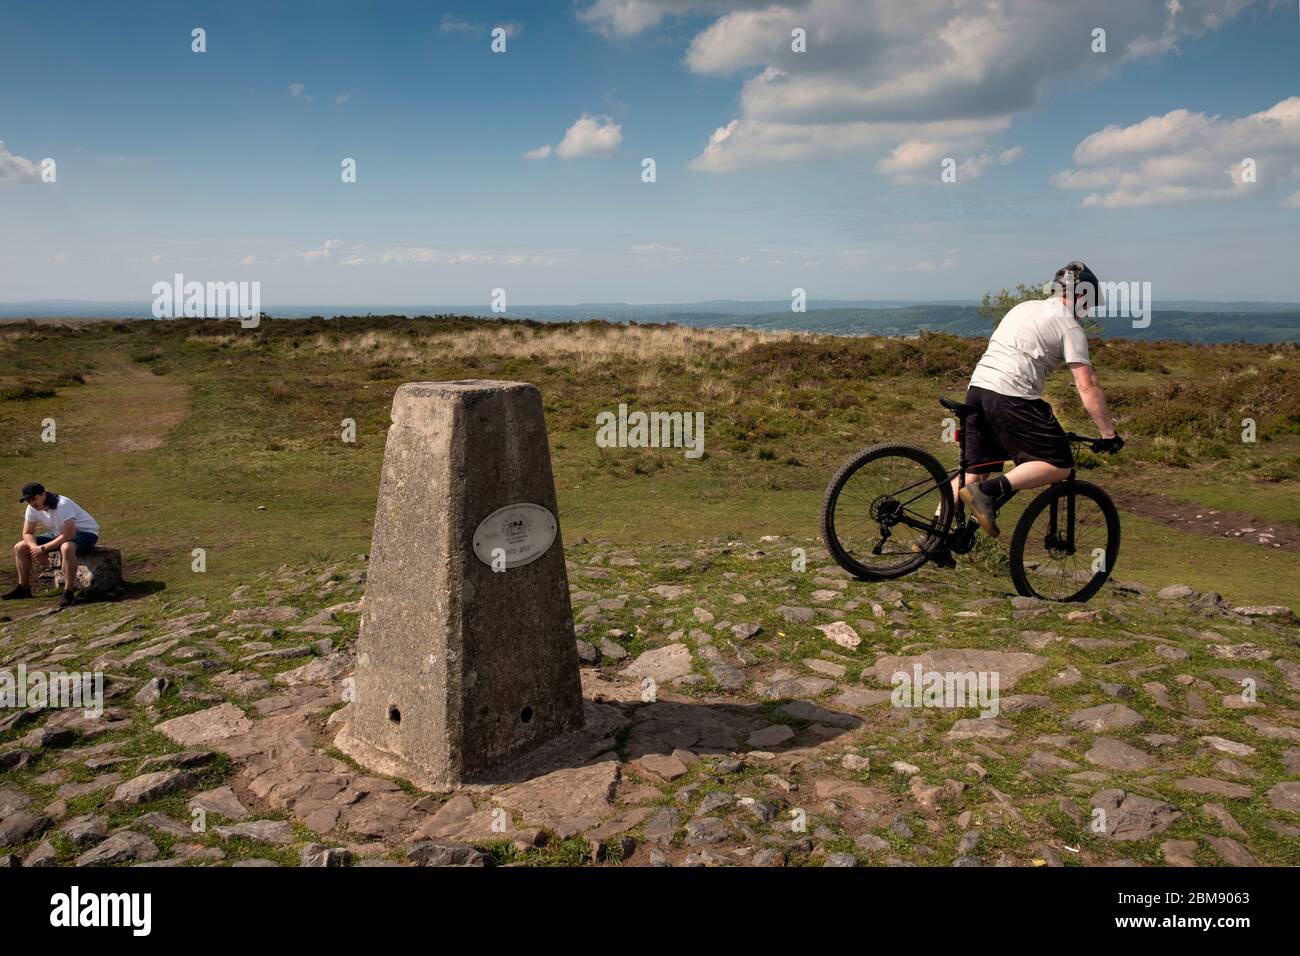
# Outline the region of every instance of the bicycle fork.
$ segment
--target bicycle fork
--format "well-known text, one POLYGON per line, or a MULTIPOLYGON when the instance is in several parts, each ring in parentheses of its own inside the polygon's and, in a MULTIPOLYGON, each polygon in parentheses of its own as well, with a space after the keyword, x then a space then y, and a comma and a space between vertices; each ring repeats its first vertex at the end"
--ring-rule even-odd
MULTIPOLYGON (((1067 492, 1064 496, 1055 498, 1051 503, 1047 533, 1044 539, 1044 547, 1049 553, 1059 550, 1070 556, 1075 555, 1075 519, 1076 497, 1071 488, 1067 487, 1067 492), (1066 525, 1064 541, 1060 533, 1060 506, 1063 499, 1066 507, 1065 523, 1066 525)), ((1073 482, 1076 473, 1072 469, 1066 481, 1067 485, 1073 482)))

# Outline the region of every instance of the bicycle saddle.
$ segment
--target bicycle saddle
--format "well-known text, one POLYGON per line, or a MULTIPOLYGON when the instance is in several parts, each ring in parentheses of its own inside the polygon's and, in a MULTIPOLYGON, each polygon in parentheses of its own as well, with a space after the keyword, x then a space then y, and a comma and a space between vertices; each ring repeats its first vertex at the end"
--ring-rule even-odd
POLYGON ((941 396, 939 400, 941 405, 946 408, 962 417, 968 417, 976 415, 979 411, 977 407, 960 402, 941 396))

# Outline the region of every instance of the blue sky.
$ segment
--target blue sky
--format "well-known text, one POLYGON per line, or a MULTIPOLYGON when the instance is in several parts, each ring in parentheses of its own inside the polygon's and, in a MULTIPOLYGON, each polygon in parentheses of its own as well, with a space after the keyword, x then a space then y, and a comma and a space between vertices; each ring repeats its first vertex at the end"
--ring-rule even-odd
POLYGON ((312 3, 86 3, 0 6, 0 301, 67 298, 148 301, 152 284, 182 271, 188 280, 260 280, 263 304, 484 304, 497 286, 516 304, 786 297, 797 285, 812 298, 968 299, 1005 284, 1046 278, 1067 259, 1083 258, 1105 279, 1152 282, 1155 299, 1300 299, 1293 281, 1300 215, 1300 15, 1295 4, 1222 0, 1072 4, 915 0, 795 0, 782 4, 704 0, 614 0, 456 5, 318 0, 312 3), (1231 180, 1243 157, 1256 159, 1256 182, 1231 180), (807 52, 789 50, 791 27, 807 30, 807 52), (207 53, 191 53, 192 28, 207 30, 207 53), (340 182, 343 158, 357 160, 358 182, 340 182), (57 182, 38 181, 43 158, 57 161, 57 182), (941 159, 957 163, 957 183, 940 183, 941 159), (492 53, 490 30, 507 29, 506 52, 492 53), (1090 51, 1094 27, 1107 29, 1107 52, 1090 51), (657 182, 641 182, 642 158, 656 159, 657 182))

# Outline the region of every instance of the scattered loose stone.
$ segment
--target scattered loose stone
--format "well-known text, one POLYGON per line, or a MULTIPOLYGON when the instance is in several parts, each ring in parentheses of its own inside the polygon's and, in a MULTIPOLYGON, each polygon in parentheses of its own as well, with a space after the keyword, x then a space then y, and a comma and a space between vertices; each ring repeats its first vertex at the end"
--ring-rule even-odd
POLYGON ((675 678, 683 676, 691 672, 691 654, 686 644, 675 643, 645 652, 638 657, 621 672, 626 676, 637 678, 650 678, 660 683, 665 683, 675 678))
POLYGON ((648 841, 660 844, 668 844, 676 831, 678 815, 674 809, 667 807, 659 807, 646 822, 643 831, 644 838, 648 841))
POLYGON ((1236 799, 1248 799, 1254 794, 1250 787, 1213 778, 1192 776, 1180 778, 1174 781, 1174 785, 1184 791, 1236 799))
POLYGON ((1103 828, 1102 834, 1108 838, 1121 841, 1143 839, 1157 834, 1171 826, 1183 816, 1182 812, 1167 802, 1137 795, 1117 789, 1098 791, 1092 798, 1092 805, 1104 811, 1101 820, 1103 828))
POLYGON ((1228 865, 1236 867, 1249 866, 1254 866, 1258 863, 1253 856, 1243 845, 1233 838, 1204 835, 1203 838, 1228 865))
POLYGON ((52 822, 49 817, 24 810, 17 810, 0 819, 0 847, 16 846, 35 838, 48 829, 52 822))
POLYGON ((412 844, 407 850, 405 856, 408 861, 419 866, 442 867, 453 866, 486 867, 489 861, 487 854, 470 845, 459 843, 425 840, 412 844))
POLYGON ((843 621, 835 621, 829 624, 821 625, 817 627, 828 639, 840 646, 849 649, 855 649, 861 644, 861 638, 853 628, 843 621))
POLYGON ((158 850, 154 842, 145 835, 127 830, 116 833, 76 859, 76 866, 104 866, 124 863, 154 860, 158 855, 158 850))
POLYGON ((955 721, 952 727, 945 736, 948 740, 961 740, 981 738, 990 739, 1003 739, 1014 735, 1014 731, 1010 728, 991 718, 966 718, 955 721))
POLYGON ((1215 736, 1204 736, 1200 739, 1216 750, 1238 756, 1248 756, 1253 754, 1257 751, 1253 746, 1228 740, 1224 738, 1215 736))
POLYGON ((166 721, 155 726, 155 730, 164 734, 184 746, 213 743, 245 734, 252 729, 252 723, 236 705, 227 703, 166 721))
POLYGON ((1068 717, 1068 723, 1096 733, 1101 733, 1133 726, 1143 722, 1143 717, 1124 704, 1110 703, 1077 711, 1068 717))
POLYGON ((188 771, 173 769, 140 775, 118 786, 111 801, 118 804, 138 805, 150 802, 176 790, 187 789, 197 784, 197 777, 188 771))
POLYGON ((1287 781, 1276 784, 1267 791, 1267 795, 1272 806, 1278 810, 1295 813, 1300 813, 1300 782, 1294 781, 1287 781))
POLYGON ((257 820, 244 822, 232 825, 214 827, 214 832, 223 839, 233 839, 237 838, 283 846, 297 842, 289 822, 273 820, 257 820))
POLYGON ((1113 770, 1136 771, 1149 769, 1156 765, 1156 761, 1143 751, 1115 738, 1100 737, 1094 743, 1091 749, 1084 756, 1092 764, 1113 770))
POLYGON ((632 763, 632 768, 640 772, 665 781, 672 781, 686 774, 688 769, 685 763, 675 756, 669 755, 650 754, 642 757, 632 763))
POLYGON ((100 816, 89 814, 74 818, 62 826, 60 831, 72 843, 79 846, 88 846, 101 841, 108 836, 106 819, 100 816))
POLYGON ((731 836, 731 830, 726 821, 717 817, 702 817, 692 819, 686 823, 686 846, 696 846, 706 844, 716 844, 724 841, 731 836))
POLYGON ((878 659, 872 669, 875 680, 881 684, 890 684, 895 673, 904 673, 911 679, 918 665, 923 673, 930 671, 942 673, 999 673, 999 690, 1011 690, 1021 678, 1046 664, 1046 658, 1026 652, 1012 652, 967 648, 945 648, 925 652, 914 657, 884 656, 878 659))
POLYGON ((1166 864, 1171 866, 1188 867, 1196 866, 1194 855, 1198 846, 1196 842, 1191 840, 1171 840, 1163 841, 1161 848, 1166 864))
POLYGON ((201 809, 206 813, 216 814, 226 818, 238 821, 245 820, 249 815, 249 811, 229 786, 224 786, 198 794, 190 800, 188 806, 190 810, 201 809))
POLYGON ((157 702, 170 684, 167 678, 162 676, 156 676, 145 683, 133 697, 135 703, 143 706, 147 706, 157 702))

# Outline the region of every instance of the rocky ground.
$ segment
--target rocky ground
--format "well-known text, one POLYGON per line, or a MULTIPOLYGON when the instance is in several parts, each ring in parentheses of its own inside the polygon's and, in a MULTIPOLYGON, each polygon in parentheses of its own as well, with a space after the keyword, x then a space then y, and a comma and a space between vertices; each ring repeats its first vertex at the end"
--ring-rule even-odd
POLYGON ((1114 583, 1086 608, 1015 598, 1006 577, 966 561, 953 573, 931 568, 898 583, 866 584, 850 580, 811 542, 767 539, 636 551, 580 542, 568 552, 588 725, 478 785, 438 796, 363 771, 334 748, 352 661, 366 565, 281 569, 217 599, 155 595, 52 612, 48 602, 14 604, 0 623, 0 669, 104 671, 108 701, 103 715, 35 707, 0 711, 0 862, 4 865, 911 865, 1298 865, 1300 859, 1300 629, 1288 608, 1245 608, 1175 585, 1156 594, 1114 583), (918 663, 939 671, 997 671, 1001 681, 1000 713, 891 706, 889 677, 918 663), (795 547, 807 549, 807 570, 790 569, 795 547))

